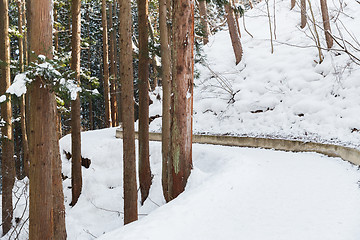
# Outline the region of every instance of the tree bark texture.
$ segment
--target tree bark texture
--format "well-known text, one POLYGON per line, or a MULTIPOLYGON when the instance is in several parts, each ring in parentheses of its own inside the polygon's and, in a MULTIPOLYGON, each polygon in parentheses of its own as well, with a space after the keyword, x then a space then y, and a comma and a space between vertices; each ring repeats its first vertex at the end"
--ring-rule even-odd
POLYGON ((291 9, 290 7, 291 11, 295 6, 296 4, 296 0, 291 0, 291 9))
POLYGON ((239 31, 238 31, 232 7, 231 7, 230 3, 229 3, 225 5, 225 8, 227 20, 229 31, 230 36, 234 52, 236 61, 236 65, 241 61, 243 52, 242 47, 240 40, 239 31))
POLYGON ((203 34, 203 43, 204 45, 208 43, 208 38, 210 34, 210 30, 208 25, 207 10, 207 4, 206 0, 199 0, 199 8, 202 32, 203 34))
POLYGON ((306 4, 306 0, 301 0, 300 6, 301 8, 301 28, 304 28, 306 26, 307 22, 306 4))
MULTIPOLYGON (((2 140, 2 160, 1 164, 2 184, 2 228, 4 236, 12 227, 13 214, 12 191, 14 183, 15 173, 14 150, 14 142, 11 119, 12 117, 12 112, 11 99, 9 96, 9 99, 1 104, 1 118, 5 121, 5 125, 1 128, 2 140)), ((0 96, 5 94, 6 91, 10 85, 10 44, 8 32, 9 27, 8 0, 0 0, 0 59, 2 62, 0 65, 0 96)))
POLYGON ((331 36, 331 30, 329 16, 327 4, 327 0, 320 0, 322 16, 323 21, 323 25, 325 33, 325 35, 327 46, 328 49, 332 48, 333 44, 333 40, 331 36))
POLYGON ((132 35, 131 0, 119 0, 119 7, 120 21, 121 23, 119 27, 120 37, 120 73, 122 105, 123 134, 123 162, 124 206, 124 224, 127 224, 138 219, 137 206, 137 194, 136 171, 135 142, 134 123, 134 103, 133 96, 134 98, 133 87, 133 68, 132 43, 131 39, 132 35))
MULTIPOLYGON (((20 113, 21 123, 20 121, 21 127, 22 140, 23 152, 23 164, 22 169, 20 175, 21 177, 26 176, 28 176, 29 164, 29 151, 27 134, 26 127, 26 108, 25 95, 20 96, 20 113)), ((23 31, 24 16, 24 12, 23 7, 24 9, 24 5, 23 1, 19 1, 18 3, 17 1, 19 14, 18 17, 18 24, 19 32, 22 37, 23 38, 18 39, 19 43, 19 57, 20 71, 24 73, 24 59, 25 55, 24 46, 24 39, 25 35, 23 31)))
POLYGON ((169 38, 167 22, 167 0, 159 0, 159 16, 161 51, 162 73, 163 100, 162 105, 162 182, 163 194, 166 201, 170 201, 168 189, 168 177, 169 173, 170 141, 170 126, 171 86, 171 55, 169 43, 169 38))
POLYGON ((109 85, 109 67, 108 63, 109 59, 108 35, 107 28, 107 21, 106 4, 106 0, 102 0, 102 17, 103 37, 103 85, 104 89, 105 109, 105 125, 107 128, 111 126, 111 112, 110 114, 111 106, 110 102, 109 85))
MULTIPOLYGON (((66 240, 64 201, 62 190, 61 171, 61 165, 59 151, 58 138, 56 128, 57 111, 56 106, 55 95, 48 86, 44 86, 44 79, 38 76, 31 85, 29 93, 30 99, 30 114, 29 129, 30 169, 29 173, 30 185, 30 211, 29 240, 47 239, 66 240)), ((48 58, 52 58, 52 10, 52 0, 31 0, 30 11, 31 24, 30 41, 31 50, 35 52, 36 55, 41 54, 48 58)))
MULTIPOLYGON (((78 92, 76 99, 71 101, 71 128, 72 150, 72 180, 71 178, 72 186, 72 199, 71 206, 74 206, 76 204, 81 193, 82 185, 81 160, 81 114, 80 97, 78 92)), ((80 49, 81 33, 81 15, 80 10, 81 4, 81 0, 72 0, 72 40, 71 38, 72 45, 72 49, 71 68, 76 74, 76 81, 80 86, 80 55, 81 47, 80 49)))
MULTIPOLYGON (((116 82, 117 76, 115 56, 115 49, 116 39, 114 27, 113 23, 113 5, 110 1, 109 6, 109 28, 111 29, 109 33, 110 35, 110 45, 110 76, 111 81, 110 88, 110 93, 111 111, 112 127, 114 127, 118 126, 118 116, 117 109, 116 88, 116 82)), ((114 6, 116 6, 115 2, 114 6)))
MULTIPOLYGON (((55 24, 54 29, 54 47, 56 52, 58 52, 59 41, 59 37, 58 28, 55 24)), ((54 2, 54 13, 53 11, 54 17, 54 22, 56 25, 57 21, 57 17, 58 17, 57 11, 58 5, 57 7, 57 2, 54 2)))
POLYGON ((149 68, 148 31, 148 0, 137 0, 138 8, 138 14, 139 46, 139 66, 138 70, 139 82, 139 148, 139 177, 141 196, 142 205, 148 196, 152 180, 150 167, 149 154, 149 68))
POLYGON ((185 190, 185 187, 192 168, 192 117, 193 95, 194 58, 193 56, 194 42, 194 1, 190 0, 174 0, 173 6, 173 57, 172 55, 173 63, 172 99, 171 118, 171 144, 170 153, 171 175, 169 187, 170 199, 174 199, 185 190))

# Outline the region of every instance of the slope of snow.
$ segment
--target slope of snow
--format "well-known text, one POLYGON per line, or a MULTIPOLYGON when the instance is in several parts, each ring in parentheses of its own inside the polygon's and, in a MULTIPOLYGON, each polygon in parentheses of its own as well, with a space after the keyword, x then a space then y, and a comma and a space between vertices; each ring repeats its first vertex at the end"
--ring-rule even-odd
MULTIPOLYGON (((274 138, 283 138, 313 140, 320 142, 332 142, 359 147, 360 141, 360 94, 360 66, 351 61, 346 53, 337 54, 323 50, 324 60, 320 65, 318 54, 308 26, 300 30, 300 10, 297 5, 294 10, 289 11, 290 1, 276 0, 275 19, 274 14, 273 1, 269 1, 272 25, 276 20, 276 41, 274 38, 274 53, 271 54, 269 26, 265 1, 258 4, 255 9, 249 11, 245 14, 246 28, 254 37, 253 39, 241 28, 243 52, 243 60, 236 66, 229 35, 227 31, 220 32, 211 37, 209 44, 204 47, 205 63, 195 65, 201 77, 195 80, 194 95, 194 132, 201 133, 258 136, 266 136, 274 138)), ((340 36, 337 25, 346 40, 356 44, 342 26, 346 26, 348 32, 356 37, 360 37, 360 4, 353 0, 342 1, 343 13, 338 12, 340 5, 339 1, 328 1, 332 29, 335 35, 340 36)), ((326 47, 324 35, 320 29, 322 25, 320 12, 319 1, 311 1, 317 24, 322 47, 326 47)), ((153 98, 152 115, 161 114, 160 101, 153 98)), ((151 124, 151 131, 161 131, 161 118, 151 124)), ((335 43, 333 49, 341 49, 335 43)), ((359 50, 356 56, 360 56, 359 50)))

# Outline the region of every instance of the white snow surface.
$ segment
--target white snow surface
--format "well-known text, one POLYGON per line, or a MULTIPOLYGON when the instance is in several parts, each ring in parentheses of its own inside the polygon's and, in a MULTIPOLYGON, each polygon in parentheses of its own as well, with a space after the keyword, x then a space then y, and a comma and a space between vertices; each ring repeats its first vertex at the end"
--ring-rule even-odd
MULTIPOLYGON (((236 66, 230 38, 228 31, 222 31, 211 37, 209 43, 203 48, 206 64, 212 69, 213 73, 205 66, 199 63, 195 65, 200 77, 195 81, 194 94, 194 131, 198 133, 255 136, 265 136, 273 138, 300 139, 335 143, 360 147, 360 94, 360 66, 351 61, 344 52, 340 55, 323 50, 324 60, 320 65, 317 50, 308 28, 300 29, 300 9, 298 5, 290 12, 290 2, 277 0, 275 19, 276 23, 276 40, 274 40, 274 53, 271 55, 269 27, 265 1, 261 2, 245 14, 246 28, 255 38, 251 38, 245 31, 241 25, 243 60, 236 66), (216 79, 222 79, 222 84, 216 79)), ((343 27, 342 23, 352 35, 359 38, 360 34, 360 4, 353 0, 345 0, 343 6, 343 13, 338 14, 339 1, 328 1, 333 34, 339 36, 336 23, 346 39, 352 42, 352 39, 343 27)), ((311 1, 318 27, 322 26, 319 1, 311 1)), ((161 114, 161 102, 153 96, 154 103, 151 107, 151 115, 161 114)), ((156 132, 161 131, 161 117, 151 122, 150 129, 156 132)), ((322 47, 326 48, 324 33, 318 29, 322 47)), ((271 21, 274 21, 272 0, 270 4, 271 21)), ((333 49, 340 49, 335 42, 333 49)))
MULTIPOLYGON (((139 205, 139 220, 123 227, 123 214, 122 139, 115 139, 115 128, 82 133, 82 156, 91 160, 90 168, 82 168, 83 178, 82 193, 76 206, 70 207, 71 197, 70 178, 63 181, 66 211, 66 225, 69 240, 109 239, 144 240, 186 239, 191 240, 245 239, 250 240, 360 240, 360 173, 357 167, 338 158, 331 158, 313 153, 290 153, 268 150, 193 144, 193 169, 185 192, 167 205, 163 199, 161 184, 161 143, 150 142, 150 156, 153 179, 149 197, 143 206, 139 205)), ((332 142, 358 147, 360 143, 360 67, 352 62, 346 54, 339 55, 323 50, 324 62, 319 65, 317 52, 307 27, 303 30, 299 30, 300 16, 299 7, 289 11, 290 1, 276 0, 276 40, 274 44, 274 54, 270 53, 269 29, 265 3, 259 3, 253 10, 246 12, 246 26, 255 38, 251 38, 242 28, 243 61, 236 67, 228 32, 224 31, 212 36, 208 45, 204 47, 205 60, 212 72, 205 65, 197 64, 196 68, 201 77, 195 80, 194 97, 194 129, 196 133, 259 136, 332 142), (217 78, 222 78, 221 86, 217 78)), ((328 1, 332 21, 339 19, 353 36, 360 36, 360 4, 353 0, 344 0, 344 13, 337 14, 338 1, 328 1)), ((71 151, 71 136, 67 135, 59 141, 64 175, 71 177, 71 163, 62 151, 71 151)), ((161 101, 156 98, 162 94, 158 87, 152 95, 151 116, 161 114, 161 101)), ((161 131, 161 118, 156 118, 150 125, 151 131, 161 131)), ((318 2, 312 1, 315 17, 321 27, 318 2)), ((26 227, 19 239, 26 239, 26 227)), ((321 43, 325 47, 324 36, 320 33, 321 43)), ((347 33, 338 22, 343 34, 349 37, 347 33)), ((334 34, 338 34, 336 27, 332 24, 334 34)), ((269 4, 273 17, 273 5, 269 4)), ((18 209, 14 216, 22 214, 18 209)), ((9 239, 7 235, 0 239, 9 239)))
MULTIPOLYGON (((155 141, 150 143, 151 168, 154 175, 149 198, 142 207, 139 203, 140 220, 123 227, 122 148, 122 140, 114 138, 115 128, 82 133, 82 148, 84 157, 88 157, 92 162, 89 169, 83 168, 83 190, 77 205, 72 208, 68 206, 71 200, 70 179, 64 180, 64 185, 68 239, 94 239, 94 235, 103 239, 149 240, 182 239, 196 240, 200 239, 215 240, 221 239, 302 240, 322 239, 333 240, 357 240, 360 235, 360 191, 359 187, 360 173, 357 167, 338 158, 331 158, 313 153, 290 153, 268 150, 193 144, 193 169, 185 192, 176 199, 166 205, 162 195, 161 182, 161 144, 155 141)), ((71 144, 69 135, 61 139, 61 149, 69 152, 71 144)), ((62 155, 64 175, 70 176, 70 162, 62 155)))

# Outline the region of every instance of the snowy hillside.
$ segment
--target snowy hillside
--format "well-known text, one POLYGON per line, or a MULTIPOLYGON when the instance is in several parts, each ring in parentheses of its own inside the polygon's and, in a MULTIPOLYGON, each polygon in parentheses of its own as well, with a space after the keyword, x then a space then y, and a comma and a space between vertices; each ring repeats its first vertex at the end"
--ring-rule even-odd
MULTIPOLYGON (((243 59, 238 66, 235 66, 235 60, 228 31, 219 32, 211 38, 209 44, 204 47, 205 58, 205 64, 197 64, 196 68, 201 76, 195 80, 194 97, 194 132, 201 133, 222 134, 256 136, 265 136, 277 138, 314 140, 320 142, 333 142, 345 145, 360 146, 360 66, 351 61, 347 54, 331 52, 323 49, 324 63, 318 64, 318 52, 307 25, 304 30, 300 29, 300 10, 298 5, 290 12, 290 1, 276 1, 275 20, 273 9, 273 1, 270 1, 270 10, 273 30, 276 21, 276 41, 274 38, 274 53, 271 54, 269 26, 265 2, 261 2, 245 14, 246 28, 253 35, 253 39, 241 28, 242 44, 244 50, 243 59)), ((354 0, 347 0, 342 3, 343 12, 339 13, 340 5, 339 1, 328 1, 330 16, 332 20, 332 29, 335 36, 339 36, 338 26, 345 39, 354 42, 349 33, 360 40, 360 4, 354 0)), ((312 1, 312 6, 318 26, 322 26, 319 1, 312 1)), ((156 119, 150 126, 153 131, 161 131, 161 119, 156 119)), ((153 115, 161 114, 160 102, 154 98, 153 115)), ((326 47, 324 34, 318 29, 322 47, 326 47)), ((341 49, 335 43, 333 49, 341 49)))

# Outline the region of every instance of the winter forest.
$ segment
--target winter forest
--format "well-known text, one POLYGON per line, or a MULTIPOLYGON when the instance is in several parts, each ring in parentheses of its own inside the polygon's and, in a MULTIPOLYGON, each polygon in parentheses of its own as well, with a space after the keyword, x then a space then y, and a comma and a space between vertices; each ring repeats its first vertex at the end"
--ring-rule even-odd
POLYGON ((268 240, 360 240, 360 0, 69 0, 0 0, 0 100, 1 220, 0 239, 39 240, 90 240, 94 239, 155 240, 208 240, 229 239, 268 240))

